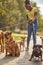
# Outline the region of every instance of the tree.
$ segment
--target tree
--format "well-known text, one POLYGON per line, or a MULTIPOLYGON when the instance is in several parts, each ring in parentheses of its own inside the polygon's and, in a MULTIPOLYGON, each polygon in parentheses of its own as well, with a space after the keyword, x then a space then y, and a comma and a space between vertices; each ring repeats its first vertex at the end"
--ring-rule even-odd
MULTIPOLYGON (((24 4, 25 0, 0 0, 0 28, 2 28, 3 26, 3 28, 7 26, 10 26, 11 31, 13 28, 13 31, 16 25, 18 27, 16 28, 21 28, 22 26, 23 29, 27 29, 26 16, 26 10, 24 4), (21 21, 23 16, 23 22, 24 22, 21 26, 20 24, 18 25, 15 24, 22 23, 21 21), (11 30, 11 28, 12 28, 12 29, 11 30)), ((41 30, 43 26, 42 22, 43 20, 42 18, 41 20, 41 16, 39 12, 39 9, 37 8, 38 14, 39 26, 40 24, 39 28, 40 27, 41 30)), ((38 5, 34 2, 31 2, 32 6, 37 7, 37 6, 38 5)))

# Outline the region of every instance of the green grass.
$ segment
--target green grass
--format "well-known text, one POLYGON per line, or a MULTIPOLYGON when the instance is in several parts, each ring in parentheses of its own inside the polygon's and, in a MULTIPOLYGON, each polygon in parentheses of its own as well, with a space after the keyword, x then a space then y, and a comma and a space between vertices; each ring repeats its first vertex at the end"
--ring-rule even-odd
MULTIPOLYGON (((23 36, 14 36, 12 37, 16 40, 21 40, 21 37, 23 36)), ((24 37, 26 37, 25 35, 24 37)))
POLYGON ((19 40, 22 38, 19 36, 13 36, 14 39, 19 40))

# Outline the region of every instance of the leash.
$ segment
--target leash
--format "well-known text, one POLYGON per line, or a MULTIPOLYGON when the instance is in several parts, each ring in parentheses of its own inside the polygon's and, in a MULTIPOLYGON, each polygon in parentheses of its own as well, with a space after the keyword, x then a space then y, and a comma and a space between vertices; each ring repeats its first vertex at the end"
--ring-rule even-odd
MULTIPOLYGON (((14 26, 19 26, 20 24, 24 24, 26 22, 20 22, 22 23, 14 24, 14 26)), ((1 29, 13 27, 11 26, 5 26, 7 27, 0 28, 1 29)))

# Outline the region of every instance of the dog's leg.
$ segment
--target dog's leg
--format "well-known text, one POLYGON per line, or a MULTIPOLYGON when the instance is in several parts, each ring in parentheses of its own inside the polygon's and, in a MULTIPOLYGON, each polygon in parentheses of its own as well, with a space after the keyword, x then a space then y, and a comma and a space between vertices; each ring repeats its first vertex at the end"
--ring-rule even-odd
POLYGON ((39 60, 40 56, 39 58, 38 56, 38 62, 39 60))
POLYGON ((21 43, 20 45, 20 52, 21 50, 21 43))
POLYGON ((13 57, 14 56, 15 58, 16 49, 13 47, 11 51, 13 52, 11 53, 13 57))
POLYGON ((24 44, 23 46, 23 52, 24 50, 24 44))
POLYGON ((34 55, 33 51, 31 57, 29 60, 30 62, 34 56, 34 55))
POLYGON ((42 53, 41 55, 41 62, 42 60, 42 53))
POLYGON ((4 45, 2 43, 1 48, 1 52, 4 53, 4 45))
POLYGON ((7 48, 6 50, 6 57, 7 55, 7 48))
POLYGON ((2 51, 4 54, 4 38, 2 38, 2 51))
POLYGON ((1 53, 2 51, 2 43, 1 45, 1 53))

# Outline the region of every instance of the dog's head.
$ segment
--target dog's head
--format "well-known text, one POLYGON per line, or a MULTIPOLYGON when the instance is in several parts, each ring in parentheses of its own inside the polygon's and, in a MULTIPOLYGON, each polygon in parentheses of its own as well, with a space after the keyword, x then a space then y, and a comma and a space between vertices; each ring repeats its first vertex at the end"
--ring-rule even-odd
POLYGON ((10 36, 11 37, 12 32, 5 32, 5 37, 7 40, 10 36))
POLYGON ((42 48, 42 45, 35 45, 34 44, 33 49, 36 48, 40 48, 38 49, 42 48))
POLYGON ((41 51, 42 45, 35 45, 34 44, 33 49, 35 52, 35 53, 39 53, 37 54, 42 53, 42 49, 41 51))

